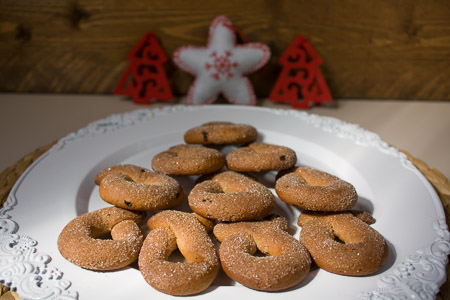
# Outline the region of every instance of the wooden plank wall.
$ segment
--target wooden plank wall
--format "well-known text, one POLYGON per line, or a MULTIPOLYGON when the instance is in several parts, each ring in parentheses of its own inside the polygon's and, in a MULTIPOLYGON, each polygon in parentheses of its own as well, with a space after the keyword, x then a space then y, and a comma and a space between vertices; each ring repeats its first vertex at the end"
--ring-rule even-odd
MULTIPOLYGON (((0 0, 0 92, 74 93, 111 94, 118 79, 127 66, 126 54, 146 31, 152 31, 158 36, 165 51, 171 58, 175 49, 183 45, 205 46, 209 24, 217 15, 225 15, 251 40, 268 44, 272 51, 272 57, 268 65, 261 71, 250 76, 259 97, 267 97, 281 68, 276 61, 293 40, 300 33, 307 37, 325 61, 321 68, 334 98, 450 100, 450 0, 325 0, 308 1, 296 0, 229 0, 225 1, 187 0, 0 0)), ((193 79, 191 75, 177 69, 171 61, 166 67, 173 91, 178 95, 184 95, 193 79)))

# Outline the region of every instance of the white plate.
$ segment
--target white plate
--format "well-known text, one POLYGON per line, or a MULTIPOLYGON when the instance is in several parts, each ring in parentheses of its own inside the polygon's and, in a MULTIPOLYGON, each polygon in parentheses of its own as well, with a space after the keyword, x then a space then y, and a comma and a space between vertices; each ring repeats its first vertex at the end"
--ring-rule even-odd
MULTIPOLYGON (((173 145, 183 143, 183 135, 186 130, 208 121, 224 120, 251 124, 257 128, 263 142, 289 146, 296 151, 301 165, 311 166, 336 175, 352 183, 359 194, 358 208, 371 212, 377 221, 373 227, 386 237, 389 245, 389 260, 382 270, 372 276, 354 277, 335 275, 322 270, 313 270, 300 285, 282 292, 268 293, 251 290, 230 280, 222 273, 209 289, 195 298, 226 299, 232 296, 286 299, 381 299, 390 297, 403 299, 434 298, 445 278, 445 267, 450 249, 450 238, 440 200, 430 184, 403 154, 382 141, 378 136, 357 126, 334 119, 292 110, 279 110, 228 105, 174 106, 153 110, 140 110, 100 120, 62 139, 25 171, 14 187, 0 214, 1 247, 0 252, 0 281, 14 288, 23 299, 160 299, 173 297, 158 292, 146 283, 135 266, 112 272, 95 272, 82 269, 66 261, 58 252, 56 241, 61 230, 70 220, 83 213, 108 205, 100 199, 93 178, 100 169, 114 164, 131 163, 150 168, 151 159, 157 153, 173 145)), ((300 230, 296 225, 298 210, 280 202, 276 211, 289 219, 292 233, 298 239, 300 230)), ((273 174, 269 173, 263 180, 273 190, 273 174)), ((187 192, 192 185, 189 179, 181 181, 187 192)))

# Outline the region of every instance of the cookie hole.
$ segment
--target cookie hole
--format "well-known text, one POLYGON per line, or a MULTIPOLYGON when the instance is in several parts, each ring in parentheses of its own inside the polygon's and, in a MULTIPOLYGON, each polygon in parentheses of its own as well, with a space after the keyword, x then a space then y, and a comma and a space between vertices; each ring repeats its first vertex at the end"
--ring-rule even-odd
POLYGON ((253 256, 258 257, 264 257, 269 256, 259 250, 258 248, 257 250, 254 254, 253 252, 253 256))
POLYGON ((336 236, 334 237, 334 241, 335 241, 341 244, 346 244, 345 241, 341 240, 338 236, 336 236))
POLYGON ((300 176, 300 181, 304 184, 306 184, 312 186, 319 186, 317 187, 328 186, 329 184, 329 182, 327 182, 318 178, 306 177, 304 177, 300 176))
POLYGON ((220 194, 224 193, 231 192, 233 191, 229 191, 225 188, 227 187, 222 186, 219 184, 217 184, 217 186, 208 190, 207 192, 213 194, 220 194))
POLYGON ((128 176, 124 176, 124 178, 122 178, 126 181, 133 182, 135 182, 132 178, 128 176))
POLYGON ((208 142, 208 132, 204 131, 200 132, 202 133, 203 139, 204 142, 208 142))
POLYGON ((111 240, 113 239, 111 235, 111 232, 106 232, 108 233, 105 233, 95 237, 96 239, 103 240, 111 240))
POLYGON ((228 193, 232 193, 232 191, 229 192, 224 190, 219 190, 221 191, 215 191, 210 193, 221 194, 228 193))
POLYGON ((175 157, 180 157, 182 156, 181 152, 180 154, 177 152, 173 150, 170 149, 165 152, 168 156, 175 157))
POLYGON ((186 261, 185 257, 182 254, 179 250, 180 249, 175 249, 170 255, 168 259, 169 262, 176 263, 185 263, 186 261))

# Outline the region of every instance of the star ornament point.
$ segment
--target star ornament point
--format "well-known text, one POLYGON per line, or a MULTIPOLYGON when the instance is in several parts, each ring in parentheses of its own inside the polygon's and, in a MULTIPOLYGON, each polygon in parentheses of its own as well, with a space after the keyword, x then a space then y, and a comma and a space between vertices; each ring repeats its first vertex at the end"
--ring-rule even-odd
POLYGON ((177 49, 174 54, 174 62, 183 70, 195 76, 195 80, 190 86, 187 97, 187 103, 196 105, 203 104, 209 104, 215 101, 220 94, 221 94, 229 101, 235 104, 252 105, 256 104, 256 97, 251 83, 246 75, 256 71, 263 67, 268 61, 271 55, 269 47, 261 43, 253 43, 237 44, 236 39, 236 33, 230 20, 223 16, 219 16, 212 23, 209 29, 208 41, 206 47, 183 46, 177 49))

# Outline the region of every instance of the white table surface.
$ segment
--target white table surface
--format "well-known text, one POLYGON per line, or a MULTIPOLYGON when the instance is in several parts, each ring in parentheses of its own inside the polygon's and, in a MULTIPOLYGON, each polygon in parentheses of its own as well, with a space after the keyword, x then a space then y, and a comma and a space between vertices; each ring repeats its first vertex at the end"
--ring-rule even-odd
MULTIPOLYGON (((185 99, 181 98, 171 102, 155 102, 149 105, 139 105, 124 97, 89 95, 0 94, 0 139, 1 143, 0 152, 0 172, 6 168, 13 165, 24 156, 37 148, 51 143, 87 125, 92 122, 106 117, 112 114, 122 113, 138 109, 159 107, 164 105, 185 104, 185 99)), ((429 166, 437 169, 450 179, 450 102, 426 101, 414 101, 358 100, 335 100, 333 105, 328 106, 314 107, 305 111, 315 114, 335 117, 344 121, 357 124, 366 129, 379 135, 383 140, 400 149, 407 151, 417 158, 421 159, 429 166)), ((290 109, 289 104, 276 104, 266 100, 260 100, 258 106, 290 109)))

